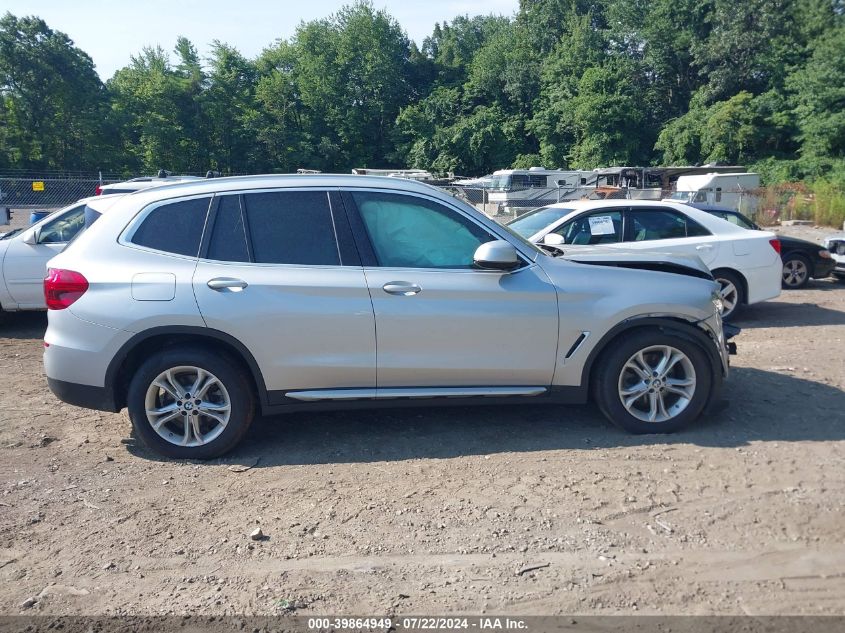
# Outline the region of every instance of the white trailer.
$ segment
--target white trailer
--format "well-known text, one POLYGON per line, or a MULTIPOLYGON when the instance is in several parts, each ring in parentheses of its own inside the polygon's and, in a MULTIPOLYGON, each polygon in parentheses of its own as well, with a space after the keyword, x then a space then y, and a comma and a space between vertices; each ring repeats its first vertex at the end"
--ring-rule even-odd
POLYGON ((678 177, 674 192, 668 200, 701 205, 709 205, 733 209, 748 214, 753 214, 756 209, 757 199, 753 192, 760 187, 760 178, 758 173, 709 173, 696 175, 685 175, 678 177))

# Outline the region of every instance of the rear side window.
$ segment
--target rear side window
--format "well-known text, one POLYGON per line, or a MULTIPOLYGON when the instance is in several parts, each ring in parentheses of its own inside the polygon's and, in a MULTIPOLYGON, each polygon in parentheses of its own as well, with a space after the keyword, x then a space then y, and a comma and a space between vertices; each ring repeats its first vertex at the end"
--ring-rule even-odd
POLYGON ((247 225, 255 262, 260 263, 306 265, 340 265, 340 258, 327 191, 287 191, 280 192, 248 194, 244 196, 247 225))
POLYGON ((158 207, 149 213, 135 232, 130 241, 134 244, 157 250, 180 255, 197 256, 210 198, 201 198, 165 204, 158 207))
POLYGON ((677 212, 661 209, 631 209, 628 213, 628 224, 630 232, 629 241, 644 241, 701 236, 710 235, 709 231, 693 220, 677 212))

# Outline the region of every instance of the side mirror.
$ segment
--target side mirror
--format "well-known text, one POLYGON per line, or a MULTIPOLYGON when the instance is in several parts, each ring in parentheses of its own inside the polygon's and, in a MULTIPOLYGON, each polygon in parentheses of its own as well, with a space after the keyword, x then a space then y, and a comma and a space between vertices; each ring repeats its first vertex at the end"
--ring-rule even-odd
POLYGON ((26 236, 22 240, 25 244, 33 246, 39 243, 41 230, 39 226, 35 228, 30 230, 26 236))
POLYGON ((496 270, 511 270, 519 266, 520 262, 516 249, 509 242, 502 240, 497 240, 482 244, 476 250, 473 258, 475 265, 481 268, 496 270))
POLYGON ((553 232, 546 234, 543 238, 543 243, 547 245, 553 246, 557 246, 565 244, 565 240, 563 236, 553 232))

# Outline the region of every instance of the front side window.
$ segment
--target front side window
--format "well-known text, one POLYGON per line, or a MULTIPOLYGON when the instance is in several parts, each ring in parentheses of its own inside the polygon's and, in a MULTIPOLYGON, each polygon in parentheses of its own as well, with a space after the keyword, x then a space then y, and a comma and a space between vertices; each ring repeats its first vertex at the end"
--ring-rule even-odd
POLYGON ((153 209, 144 219, 131 238, 131 243, 156 250, 179 255, 198 256, 200 242, 211 197, 205 197, 164 204, 153 209))
MULTIPOLYGON (((340 257, 328 195, 327 191, 282 191, 284 192, 251 193, 244 196, 247 227, 253 253, 253 260, 258 263, 304 265, 340 265, 340 257)), ((237 229, 237 221, 231 220, 233 230, 237 229)))
POLYGON ((497 238, 457 212, 434 202, 407 195, 370 192, 352 192, 352 196, 359 211, 379 265, 385 267, 420 268, 469 268, 473 266, 475 250, 482 244, 497 238))
POLYGON ((621 209, 607 209, 581 216, 563 225, 554 231, 563 237, 566 244, 573 244, 590 245, 616 243, 622 241, 622 214, 621 209))
POLYGON ((46 244, 70 242, 85 224, 85 205, 80 205, 61 214, 57 217, 47 222, 41 226, 39 238, 39 243, 46 244))

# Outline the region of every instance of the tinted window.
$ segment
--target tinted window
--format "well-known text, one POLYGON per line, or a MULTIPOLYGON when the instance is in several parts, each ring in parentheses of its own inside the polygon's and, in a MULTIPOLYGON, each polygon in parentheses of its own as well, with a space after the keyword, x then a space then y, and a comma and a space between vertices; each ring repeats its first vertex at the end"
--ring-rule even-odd
POLYGON ((244 221, 240 205, 240 197, 236 195, 221 196, 216 216, 207 255, 208 259, 237 262, 248 262, 249 258, 244 221))
POLYGON ((410 196, 364 192, 352 194, 370 238, 377 260, 381 266, 415 268, 468 268, 472 266, 475 250, 483 243, 496 239, 486 231, 455 211, 433 202, 410 196))
POLYGON ((39 238, 39 243, 49 244, 50 243, 62 243, 70 241, 79 231, 84 226, 85 220, 85 206, 81 205, 63 213, 42 225, 39 238))
POLYGON ((327 192, 289 191, 291 192, 257 193, 244 196, 247 224, 255 261, 261 263, 312 265, 340 265, 340 259, 327 192))
POLYGON ((680 213, 661 209, 632 209, 628 211, 629 241, 641 241, 701 236, 710 234, 704 227, 680 213))
POLYGON ((687 237, 695 237, 711 235, 710 231, 709 231, 697 222, 687 216, 686 223, 687 237))
POLYGON ((615 243, 622 241, 622 215, 621 210, 606 209, 581 216, 570 222, 566 223, 553 232, 563 237, 566 244, 580 244, 589 245, 615 243))
POLYGON ((137 245, 175 254, 197 256, 210 198, 200 198, 167 204, 157 207, 147 215, 132 237, 131 242, 137 245))

